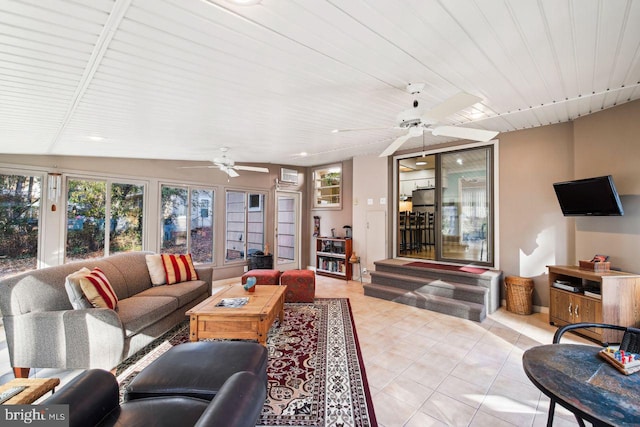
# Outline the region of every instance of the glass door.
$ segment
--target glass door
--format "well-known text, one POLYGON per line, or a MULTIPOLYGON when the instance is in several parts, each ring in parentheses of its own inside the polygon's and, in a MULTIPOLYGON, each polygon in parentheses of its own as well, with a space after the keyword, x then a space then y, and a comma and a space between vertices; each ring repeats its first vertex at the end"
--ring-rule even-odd
POLYGON ((276 232, 275 258, 276 268, 282 271, 300 268, 300 236, 301 232, 300 219, 300 193, 276 191, 276 232))
POLYGON ((486 263, 493 264, 493 167, 492 163, 493 147, 489 146, 438 153, 428 153, 398 160, 398 193, 396 240, 396 256, 439 261, 486 263))
POLYGON ((461 261, 492 262, 492 241, 489 237, 492 232, 491 222, 492 202, 491 161, 491 147, 445 153, 440 155, 441 173, 440 189, 441 193, 440 228, 441 258, 444 260, 461 261))

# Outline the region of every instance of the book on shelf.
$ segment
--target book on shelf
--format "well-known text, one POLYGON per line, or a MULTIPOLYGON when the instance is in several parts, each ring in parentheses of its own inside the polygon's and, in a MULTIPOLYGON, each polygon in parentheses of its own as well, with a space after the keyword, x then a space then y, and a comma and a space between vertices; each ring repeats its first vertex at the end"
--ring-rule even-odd
POLYGON ((585 290, 584 293, 584 295, 590 297, 598 299, 602 299, 601 294, 599 290, 585 290))

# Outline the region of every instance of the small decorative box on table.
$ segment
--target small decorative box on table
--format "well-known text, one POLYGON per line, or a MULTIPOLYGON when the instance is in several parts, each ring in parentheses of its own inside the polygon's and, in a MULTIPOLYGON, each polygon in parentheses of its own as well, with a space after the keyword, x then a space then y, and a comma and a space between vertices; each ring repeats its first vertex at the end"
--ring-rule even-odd
POLYGON ((596 262, 583 260, 579 260, 579 265, 580 269, 588 270, 598 272, 604 272, 610 270, 610 262, 596 262))

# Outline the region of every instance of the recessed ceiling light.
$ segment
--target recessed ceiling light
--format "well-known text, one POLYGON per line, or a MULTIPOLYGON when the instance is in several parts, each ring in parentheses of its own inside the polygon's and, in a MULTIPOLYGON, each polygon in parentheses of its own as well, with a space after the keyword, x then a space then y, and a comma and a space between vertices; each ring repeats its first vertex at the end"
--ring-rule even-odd
POLYGON ((456 161, 457 164, 462 165, 463 163, 463 162, 462 158, 458 158, 456 161))
POLYGON ((427 162, 425 161, 418 161, 414 164, 416 164, 416 166, 423 166, 427 164, 427 162))
POLYGON ((306 152, 302 152, 298 154, 302 157, 305 157, 309 154, 306 152))
POLYGON ((229 2, 237 5, 244 6, 248 6, 255 5, 259 4, 262 0, 226 0, 229 2))
POLYGON ((105 140, 105 138, 101 136, 95 135, 91 135, 93 136, 88 136, 88 139, 95 142, 100 142, 105 140))

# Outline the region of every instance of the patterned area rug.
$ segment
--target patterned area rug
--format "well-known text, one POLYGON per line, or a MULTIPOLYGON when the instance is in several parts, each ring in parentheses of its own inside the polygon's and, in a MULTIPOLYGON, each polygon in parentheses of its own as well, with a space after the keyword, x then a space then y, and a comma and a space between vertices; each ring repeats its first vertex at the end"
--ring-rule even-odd
MULTIPOLYGON (((303 427, 320 426, 373 427, 377 425, 348 299, 316 299, 314 304, 285 304, 285 321, 280 325, 276 322, 269 332, 267 343, 269 358, 267 371, 268 379, 268 395, 258 426, 298 426, 303 427)), ((132 380, 138 372, 174 345, 188 341, 188 322, 171 331, 119 366, 116 373, 121 388, 132 380)))

